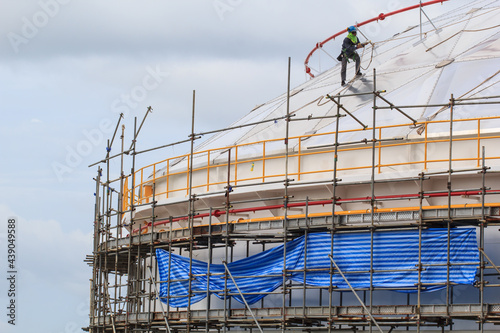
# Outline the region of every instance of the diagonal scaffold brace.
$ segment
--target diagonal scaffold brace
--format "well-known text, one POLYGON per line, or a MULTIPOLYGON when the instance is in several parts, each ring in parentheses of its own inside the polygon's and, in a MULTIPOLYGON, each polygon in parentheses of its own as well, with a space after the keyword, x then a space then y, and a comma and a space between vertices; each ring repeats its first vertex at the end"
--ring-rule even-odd
POLYGON ((365 305, 352 286, 343 273, 340 269, 336 262, 333 259, 332 255, 330 253, 328 256, 331 261, 344 280, 348 285, 351 290, 361 305, 367 313, 369 316, 371 320, 377 327, 381 333, 384 333, 382 329, 380 327, 377 322, 374 318, 371 313, 365 305))
POLYGON ((379 98, 389 105, 392 108, 390 109, 394 109, 401 113, 401 114, 413 122, 413 124, 416 124, 418 121, 413 118, 409 115, 403 111, 381 95, 381 92, 383 91, 375 91, 374 94, 379 98))
POLYGON ((364 130, 369 127, 366 125, 357 118, 350 112, 341 104, 337 101, 333 97, 328 94, 325 96, 330 100, 334 102, 337 106, 345 112, 352 118, 357 122, 363 127, 363 131, 364 130))
POLYGON ((115 318, 115 313, 112 313, 111 310, 111 304, 110 300, 109 287, 108 288, 109 283, 108 280, 107 275, 104 275, 104 279, 105 281, 104 285, 105 293, 105 302, 107 299, 107 302, 109 306, 109 310, 112 323, 113 333, 116 333, 115 318))
MULTIPOLYGON (((136 142, 138 136, 147 117, 149 113, 152 113, 152 109, 153 110, 151 106, 148 106, 146 112, 140 125, 139 128, 135 134, 130 147, 128 151, 130 152, 134 146, 136 142)), ((134 155, 135 153, 135 148, 134 150, 134 155)))
POLYGON ((149 266, 150 278, 153 282, 152 284, 154 287, 156 296, 158 297, 158 300, 160 300, 160 305, 165 322, 166 326, 168 332, 171 333, 171 331, 168 320, 167 316, 163 307, 163 303, 160 298, 160 295, 157 288, 155 278, 154 280, 154 276, 150 267, 149 266))
POLYGON ((499 266, 495 265, 493 262, 485 252, 482 248, 478 248, 479 250, 483 255, 489 262, 498 273, 499 274, 500 274, 500 270, 499 266))
POLYGON ((263 333, 263 331, 258 321, 254 315, 244 296, 238 286, 230 271, 227 266, 226 262, 223 259, 222 262, 226 270, 237 289, 238 292, 242 298, 246 306, 259 329, 261 333, 263 333))

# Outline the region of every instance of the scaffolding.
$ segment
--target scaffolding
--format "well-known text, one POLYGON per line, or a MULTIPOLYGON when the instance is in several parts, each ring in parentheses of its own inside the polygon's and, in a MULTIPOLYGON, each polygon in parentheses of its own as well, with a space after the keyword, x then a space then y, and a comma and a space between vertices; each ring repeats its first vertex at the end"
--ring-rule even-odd
MULTIPOLYGON (((384 90, 377 90, 376 69, 373 73, 373 91, 327 96, 336 109, 332 144, 295 152, 289 148, 290 141, 296 139, 288 135, 291 121, 305 122, 323 117, 295 118, 290 112, 290 73, 288 79, 286 115, 279 119, 286 121, 284 137, 273 141, 282 142, 282 152, 277 158, 284 159, 284 167, 279 174, 266 175, 265 169, 259 177, 238 179, 237 165, 266 161, 266 154, 257 159, 238 160, 238 146, 223 147, 217 150, 227 153, 227 163, 218 166, 210 165, 210 151, 205 167, 195 166, 195 141, 208 134, 223 132, 229 128, 202 133, 195 132, 195 93, 193 97, 191 132, 188 139, 142 151, 136 151, 136 140, 151 107, 138 128, 136 118, 131 147, 125 151, 124 127, 121 128, 121 152, 110 157, 110 148, 118 131, 121 115, 112 139, 108 142, 106 158, 97 163, 93 254, 87 258, 92 267, 89 332, 208 332, 281 330, 286 331, 391 331, 396 328, 419 331, 432 327, 450 331, 457 320, 476 322, 480 333, 500 323, 500 302, 487 303, 485 293, 499 293, 500 269, 485 252, 485 234, 500 225, 500 202, 492 202, 500 193, 494 186, 499 180, 500 172, 490 169, 488 162, 499 162, 500 156, 487 155, 483 141, 500 139, 500 133, 481 133, 480 124, 491 118, 453 119, 454 107, 466 105, 500 104, 500 96, 455 99, 452 94, 445 103, 432 105, 449 109, 449 123, 449 137, 428 138, 426 129, 432 122, 414 120, 404 111, 417 105, 395 105, 382 96, 384 90), (419 263, 413 270, 418 272, 418 282, 407 295, 404 304, 385 304, 383 295, 388 289, 373 287, 374 263, 374 233, 383 230, 417 230, 419 235, 419 263), (270 294, 273 302, 263 299, 252 306, 233 302, 230 296, 239 295, 245 301, 245 293, 241 291, 227 265, 235 260, 235 252, 241 250, 247 258, 256 251, 263 251, 278 244, 284 244, 283 286, 270 294), (350 289, 341 289, 331 283, 327 289, 288 281, 286 243, 301 236, 321 231, 330 233, 332 241, 329 275, 341 275, 350 289), (473 303, 468 297, 462 302, 449 278, 452 266, 450 251, 450 230, 462 226, 472 226, 478 229, 479 262, 470 263, 478 269, 477 282, 472 288, 478 299, 473 303), (344 274, 333 258, 333 240, 335 233, 369 232, 371 244, 369 288, 354 288, 349 283, 349 274, 344 274), (446 228, 448 232, 446 262, 448 278, 441 299, 430 302, 424 295, 426 285, 421 282, 421 274, 426 268, 421 260, 422 232, 431 227, 446 228), (382 149, 404 144, 419 144, 426 148, 436 142, 448 144, 448 156, 434 160, 426 158, 411 163, 421 165, 421 172, 412 176, 387 179, 378 177, 382 168, 395 165, 381 163, 382 149), (170 307, 171 296, 159 296, 160 285, 174 280, 160 281, 155 256, 156 248, 189 256, 189 305, 183 309, 170 307), (223 275, 207 274, 206 279, 224 278, 225 290, 206 290, 206 303, 200 308, 191 303, 192 291, 191 281, 196 278, 191 264, 197 252, 203 252, 208 258, 208 268, 220 258, 226 269, 223 275), (381 127, 377 127, 377 114, 383 110, 403 114, 411 121, 407 124, 423 129, 426 137, 416 143, 397 138, 383 138, 381 127), (339 179, 339 172, 350 172, 339 167, 339 154, 355 145, 360 150, 369 151, 370 164, 356 168, 370 171, 369 180, 350 182, 339 179), (167 171, 159 176, 157 167, 136 169, 138 155, 189 142, 189 154, 167 160, 167 171), (309 181, 299 178, 309 171, 300 170, 300 157, 318 151, 332 159, 333 169, 313 171, 324 179, 309 181), (343 105, 342 100, 360 95, 371 96, 373 100, 372 124, 365 124, 343 105), (282 185, 281 193, 270 197, 242 200, 234 196, 240 188, 253 187, 257 188, 265 184, 282 185), (343 117, 351 118, 359 124, 359 130, 371 134, 371 138, 356 142, 339 142, 343 117), (477 153, 465 160, 477 162, 477 167, 459 169, 456 164, 465 158, 454 158, 454 143, 477 140, 477 153), (379 195, 376 188, 389 183, 415 183, 420 190, 414 194, 379 195), (313 191, 303 197, 295 197, 294 188, 317 186, 328 187, 331 197, 315 199, 313 191), (478 122, 477 136, 457 137, 453 125, 463 121, 478 122), (157 181, 185 173, 186 185, 158 192, 157 181), (361 197, 344 198, 339 195, 339 189, 361 185, 365 194, 361 197), (227 173, 225 182, 210 183, 210 169, 224 166, 227 173), (339 205, 359 202, 369 204, 369 209, 353 211, 339 210, 339 205), (185 171, 168 170, 168 161, 181 158, 188 162, 185 171), (194 171, 207 170, 206 184, 193 185, 194 171), (255 211, 281 210, 283 215, 254 218, 255 211), (406 201, 419 203, 412 206, 381 208, 380 204, 406 201), (427 172, 430 163, 447 163, 446 171, 427 172), (120 159, 118 178, 111 175, 110 164, 111 159, 120 159), (470 188, 455 188, 455 177, 467 177, 470 188), (446 199, 447 205, 431 206, 424 203, 434 197, 446 199), (475 204, 456 204, 453 198, 477 197, 475 204), (252 207, 247 205, 264 201, 280 201, 280 204, 252 207), (165 209, 174 205, 181 214, 164 216, 165 209), (289 161, 297 158, 299 171, 290 172, 289 161), (124 170, 124 160, 128 156, 131 160, 130 174, 124 170), (310 212, 316 206, 326 207, 326 213, 310 212), (171 193, 185 193, 186 199, 171 198, 171 193), (213 300, 212 291, 223 295, 223 301, 213 300), (209 204, 201 204, 200 199, 215 197, 209 204), (236 284, 236 290, 228 290, 228 280, 236 284), (173 227, 176 222, 183 222, 183 227, 173 227), (144 177, 148 169, 152 176, 144 177), (144 214, 137 218, 138 209, 144 214)), ((304 275, 313 270, 306 265, 301 271, 304 275)), ((270 118, 259 123, 277 121, 270 118)))

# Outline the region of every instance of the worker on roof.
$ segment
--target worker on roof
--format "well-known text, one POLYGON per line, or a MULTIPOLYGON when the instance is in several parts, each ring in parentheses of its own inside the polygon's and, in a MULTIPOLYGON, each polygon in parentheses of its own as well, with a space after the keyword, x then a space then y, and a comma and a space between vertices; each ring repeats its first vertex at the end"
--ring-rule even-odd
POLYGON ((360 57, 356 51, 357 49, 365 47, 366 43, 361 43, 357 37, 357 30, 355 26, 351 26, 347 28, 348 34, 344 40, 342 46, 342 51, 337 60, 342 62, 341 74, 342 86, 346 86, 346 78, 347 64, 350 59, 355 61, 356 69, 356 76, 361 76, 362 74, 360 71, 360 57))

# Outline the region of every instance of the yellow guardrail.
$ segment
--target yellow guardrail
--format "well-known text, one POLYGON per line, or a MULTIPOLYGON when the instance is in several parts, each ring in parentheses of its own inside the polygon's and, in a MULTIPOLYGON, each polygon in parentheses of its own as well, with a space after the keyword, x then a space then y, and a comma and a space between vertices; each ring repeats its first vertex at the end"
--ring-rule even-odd
MULTIPOLYGON (((274 160, 285 160, 285 154, 272 155, 265 149, 272 143, 286 140, 284 138, 278 138, 194 152, 193 157, 199 162, 206 154, 206 164, 193 168, 193 173, 205 170, 206 174, 206 181, 192 185, 193 189, 203 188, 207 193, 216 186, 227 184, 227 178, 223 181, 211 181, 209 176, 222 167, 227 172, 228 163, 231 167, 230 184, 235 186, 242 182, 259 181, 264 183, 273 178, 284 178, 285 172, 275 172, 281 168, 266 169, 266 164, 274 160), (247 165, 253 173, 253 165, 257 162, 262 163, 260 173, 254 177, 238 178, 238 168, 247 165), (252 145, 260 153, 260 157, 242 159, 237 151, 252 145), (231 149, 232 158, 230 162, 222 163, 215 163, 211 161, 214 156, 231 149)), ((435 144, 450 142, 444 135, 435 138, 429 137, 427 129, 431 126, 438 124, 449 123, 449 120, 440 120, 375 127, 378 135, 376 146, 378 161, 376 168, 378 173, 382 173, 384 168, 409 165, 421 165, 423 170, 427 170, 430 164, 447 162, 449 158, 441 159, 429 158, 430 147, 435 144), (423 146, 423 159, 415 161, 409 161, 397 163, 383 163, 384 156, 383 152, 392 147, 414 145, 423 146), (403 127, 416 126, 424 126, 425 133, 421 139, 413 139, 400 142, 384 143, 379 140, 392 137, 388 131, 403 127)), ((141 204, 150 202, 152 195, 152 184, 163 179, 166 184, 164 191, 155 191, 156 198, 170 198, 174 192, 182 192, 189 193, 189 177, 190 153, 179 156, 168 158, 141 168, 135 171, 133 179, 130 175, 125 181, 123 200, 125 211, 130 207, 132 196, 134 204, 141 204), (172 177, 184 174, 186 180, 185 185, 180 185, 177 178, 177 185, 172 185, 172 177), (178 167, 177 163, 185 163, 185 168, 178 167), (174 164, 177 170, 172 170, 174 164), (157 174, 162 169, 162 175, 157 174)), ((333 168, 310 170, 304 170, 302 163, 304 157, 308 156, 334 153, 333 143, 331 149, 303 150, 303 139, 319 136, 332 136, 332 143, 335 132, 317 134, 310 134, 288 138, 289 146, 296 148, 288 154, 289 159, 296 159, 296 167, 287 174, 300 181, 305 175, 327 173, 333 173, 333 168)), ((465 161, 477 161, 477 167, 481 162, 481 141, 500 138, 500 132, 481 133, 481 122, 500 121, 500 116, 491 117, 460 119, 453 120, 454 124, 462 122, 477 122, 477 128, 472 133, 453 138, 452 142, 467 141, 477 141, 476 151, 471 151, 471 157, 453 158, 452 162, 465 161)), ((358 146, 338 149, 338 154, 350 151, 372 150, 371 143, 369 139, 366 146, 358 146)), ((370 161, 364 165, 338 168, 339 172, 373 168, 370 161)), ((374 129, 369 127, 365 129, 342 130, 338 133, 370 132, 374 129)), ((487 160, 500 159, 500 156, 487 156, 487 160)))

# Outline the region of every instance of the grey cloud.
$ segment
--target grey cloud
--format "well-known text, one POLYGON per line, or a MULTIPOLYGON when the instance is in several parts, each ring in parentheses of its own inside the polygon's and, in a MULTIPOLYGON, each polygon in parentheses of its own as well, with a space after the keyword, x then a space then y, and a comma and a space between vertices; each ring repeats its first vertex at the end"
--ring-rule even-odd
MULTIPOLYGON (((212 1, 139 2, 121 1, 108 1, 104 3, 95 1, 78 2, 74 1, 62 6, 55 16, 50 18, 47 24, 38 28, 38 32, 25 44, 18 44, 19 53, 15 53, 7 38, 2 39, 2 50, 0 54, 5 58, 14 57, 33 58, 60 55, 74 56, 115 54, 127 54, 134 56, 153 54, 168 56, 210 56, 223 55, 240 58, 244 57, 278 55, 289 53, 305 52, 304 46, 308 44, 312 48, 316 42, 326 37, 347 19, 343 13, 336 10, 334 5, 327 1, 316 2, 305 7, 302 2, 285 2, 243 1, 232 10, 224 12, 222 21, 212 1)), ((3 34, 14 33, 22 36, 23 28, 26 24, 25 19, 33 23, 35 14, 43 9, 30 7, 24 10, 15 10, 13 16, 18 20, 10 18, 1 29, 3 34)))

